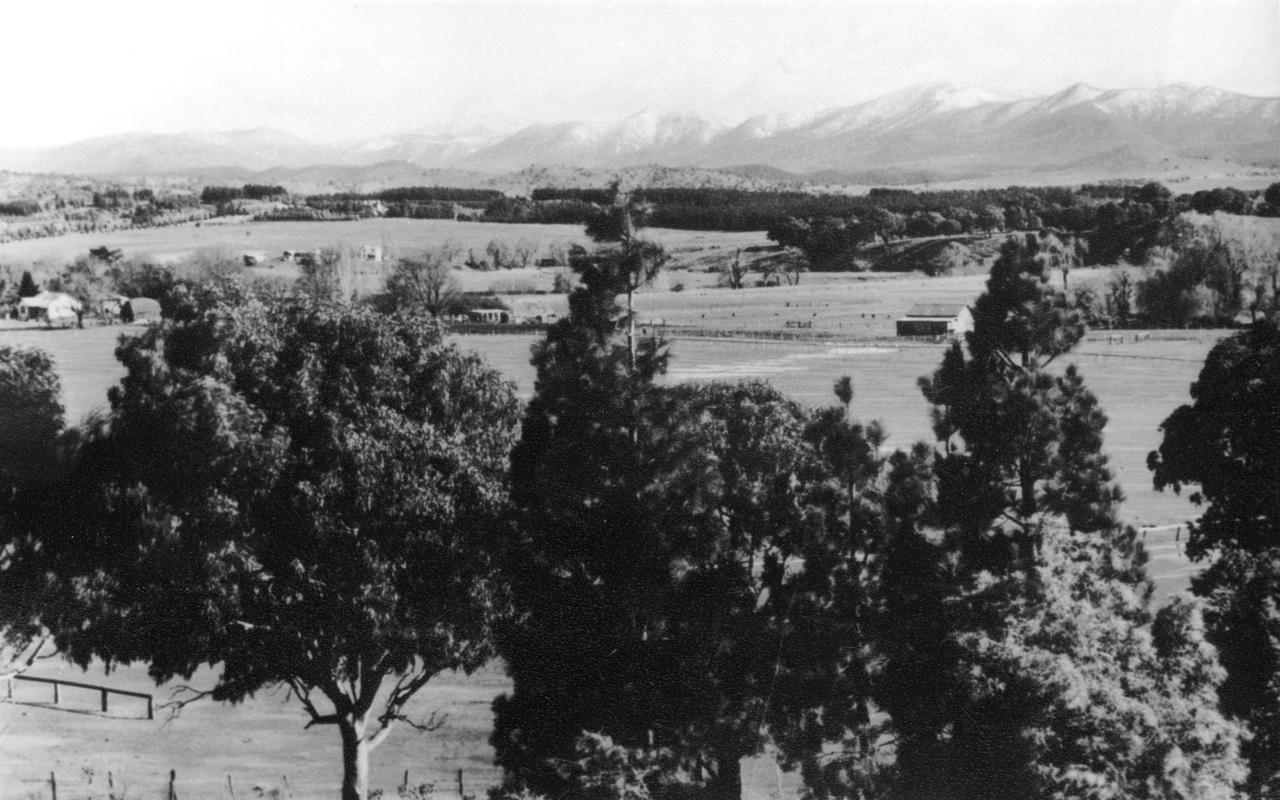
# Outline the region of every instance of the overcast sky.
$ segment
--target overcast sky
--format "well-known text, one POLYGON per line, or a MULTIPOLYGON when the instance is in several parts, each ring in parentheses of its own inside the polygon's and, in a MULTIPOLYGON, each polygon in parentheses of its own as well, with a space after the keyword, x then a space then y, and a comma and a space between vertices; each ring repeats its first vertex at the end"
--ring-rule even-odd
POLYGON ((427 128, 478 126, 510 128, 533 122, 616 119, 638 111, 692 113, 733 122, 758 113, 803 113, 855 103, 909 85, 941 82, 1014 93, 1048 93, 1080 81, 1104 88, 1151 87, 1173 82, 1204 84, 1255 95, 1280 96, 1280 0, 732 0, 622 0, 471 0, 464 2, 239 2, 224 0, 24 2, 5 6, 0 57, 4 111, 0 116, 0 146, 44 146, 123 131, 213 131, 267 126, 323 142, 427 128))

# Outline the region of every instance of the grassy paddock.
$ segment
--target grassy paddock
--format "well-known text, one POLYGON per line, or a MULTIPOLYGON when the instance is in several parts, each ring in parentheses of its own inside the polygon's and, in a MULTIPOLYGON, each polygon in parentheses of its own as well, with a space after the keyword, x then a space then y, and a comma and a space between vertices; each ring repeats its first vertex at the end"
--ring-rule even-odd
MULTIPOLYGON (((223 249, 238 255, 249 251, 277 259, 284 250, 309 250, 340 245, 355 247, 374 245, 383 247, 385 256, 394 257, 453 240, 461 246, 463 259, 470 249, 477 259, 487 259, 485 247, 493 239, 511 246, 526 238, 538 248, 538 257, 545 257, 550 244, 566 248, 574 242, 591 245, 581 226, 507 223, 458 222, 447 220, 370 219, 366 220, 319 222, 233 222, 226 224, 189 224, 167 227, 91 233, 0 243, 0 263, 20 266, 40 262, 62 264, 87 253, 90 248, 104 246, 121 249, 129 259, 175 262, 204 249, 223 249)), ((716 251, 732 251, 742 247, 771 244, 763 232, 712 232, 649 228, 644 235, 663 245, 672 254, 693 262, 716 251)))
MULTIPOLYGON (((164 798, 170 769, 177 771, 176 794, 184 800, 231 799, 226 777, 230 774, 237 798, 268 796, 275 791, 282 800, 337 796, 341 778, 341 750, 337 729, 328 725, 303 730, 308 717, 284 689, 261 693, 237 706, 202 700, 188 706, 175 718, 169 709, 157 708, 154 722, 145 720, 145 701, 112 697, 109 713, 101 714, 97 692, 63 687, 59 707, 51 706, 51 686, 20 681, 15 686, 13 703, 0 701, 0 798, 49 797, 48 775, 57 775, 59 798, 107 797, 109 771, 118 797, 164 798)), ((457 798, 457 772, 462 769, 465 794, 479 796, 500 780, 488 742, 492 699, 510 685, 500 667, 491 666, 470 676, 441 674, 410 703, 409 716, 425 720, 432 713, 448 717, 440 731, 420 734, 402 724, 371 756, 371 786, 394 798, 407 769, 410 787, 434 782, 439 798, 457 798)), ((153 694, 157 703, 168 702, 183 683, 202 690, 212 686, 213 673, 202 669, 188 682, 178 681, 156 688, 141 666, 124 667, 105 676, 99 666, 85 674, 75 667, 47 662, 28 674, 63 678, 153 694)))

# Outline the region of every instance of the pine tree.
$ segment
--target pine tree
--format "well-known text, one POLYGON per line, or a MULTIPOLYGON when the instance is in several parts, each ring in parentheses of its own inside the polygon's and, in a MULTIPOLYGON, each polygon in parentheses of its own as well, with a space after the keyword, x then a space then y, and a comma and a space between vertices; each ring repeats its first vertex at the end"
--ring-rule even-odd
POLYGON ((41 292, 35 283, 29 271, 24 271, 21 280, 17 295, 21 298, 33 297, 41 292))
POLYGON ((798 636, 782 642, 783 622, 797 576, 786 567, 796 554, 795 540, 809 529, 800 496, 815 467, 804 410, 764 384, 659 387, 654 381, 666 364, 663 347, 650 342, 639 347, 634 364, 618 323, 624 317, 610 265, 577 261, 582 284, 570 295, 570 316, 554 325, 533 355, 538 379, 511 462, 515 528, 504 563, 517 616, 499 627, 499 647, 513 679, 514 691, 495 702, 494 746, 508 786, 559 795, 583 791, 600 777, 582 773, 613 759, 592 758, 576 768, 579 738, 588 732, 609 738, 608 752, 663 766, 649 774, 649 791, 671 782, 700 784, 711 797, 735 800, 742 794, 739 760, 760 750, 769 728, 815 704, 806 687, 788 684, 795 697, 773 701, 780 660, 798 663, 811 655, 798 636))
POLYGON ((872 698, 889 717, 896 796, 958 800, 966 798, 1233 796, 1241 776, 1240 730, 1213 709, 1222 672, 1200 633, 1198 607, 1167 613, 1153 630, 1143 553, 1134 532, 1115 521, 1120 496, 1101 448, 1105 417, 1074 366, 1051 372, 1048 367, 1081 339, 1084 328, 1061 292, 1052 290, 1036 237, 1008 240, 974 309, 974 327, 965 344, 949 348, 937 373, 920 381, 942 446, 929 469, 918 469, 911 496, 923 497, 918 513, 901 517, 887 546, 876 584, 877 619, 872 698))
POLYGON ((1084 335, 1084 325, 1064 294, 1049 287, 1049 271, 1035 235, 1007 240, 991 272, 986 291, 974 304, 974 328, 967 336, 967 348, 954 343, 933 376, 920 381, 921 390, 933 407, 933 428, 944 449, 937 458, 939 511, 969 537, 966 555, 974 565, 997 566, 1031 558, 1038 541, 1037 518, 1060 514, 1074 531, 1103 531, 1114 527, 1116 507, 1122 498, 1101 447, 1106 418, 1074 364, 1057 373, 1048 370, 1053 361, 1073 349, 1084 335))
POLYGON ((596 242, 605 244, 606 248, 594 254, 591 258, 599 269, 614 283, 615 294, 626 294, 626 324, 628 350, 633 361, 636 353, 634 292, 655 280, 667 258, 665 251, 658 245, 639 236, 638 231, 649 211, 647 206, 635 203, 629 193, 622 190, 618 182, 612 185, 613 202, 604 214, 587 225, 586 232, 596 242))

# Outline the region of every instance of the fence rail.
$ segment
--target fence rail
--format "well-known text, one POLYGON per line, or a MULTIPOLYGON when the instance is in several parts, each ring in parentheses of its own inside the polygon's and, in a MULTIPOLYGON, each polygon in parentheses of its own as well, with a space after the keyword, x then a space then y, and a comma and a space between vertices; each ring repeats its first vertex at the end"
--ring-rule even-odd
POLYGON ((106 713, 109 709, 108 696, 114 694, 147 700, 147 720, 154 720, 153 696, 150 694, 109 688, 98 685, 60 679, 20 675, 15 675, 8 681, 7 694, 7 699, 12 700, 13 696, 13 681, 22 681, 49 684, 53 685, 53 703, 57 705, 60 701, 60 688, 64 686, 101 692, 101 710, 106 713))

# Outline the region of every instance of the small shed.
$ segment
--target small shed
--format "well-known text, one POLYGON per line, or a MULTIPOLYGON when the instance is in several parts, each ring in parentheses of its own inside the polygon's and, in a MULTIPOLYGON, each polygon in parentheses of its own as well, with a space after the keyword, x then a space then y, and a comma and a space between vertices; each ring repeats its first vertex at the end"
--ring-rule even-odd
POLYGON ((43 291, 36 295, 20 299, 18 306, 18 315, 21 320, 42 320, 51 325, 58 324, 68 325, 77 323, 83 310, 81 302, 71 295, 61 292, 43 291))
POLYGON ((161 318, 161 307, 159 302, 152 298, 142 297, 129 298, 126 302, 132 314, 132 322, 158 322, 161 318))
POLYGON ((955 338, 962 336, 973 328, 973 320, 971 310, 964 304, 927 303, 912 306, 905 315, 897 320, 896 331, 898 336, 947 336, 955 338))

